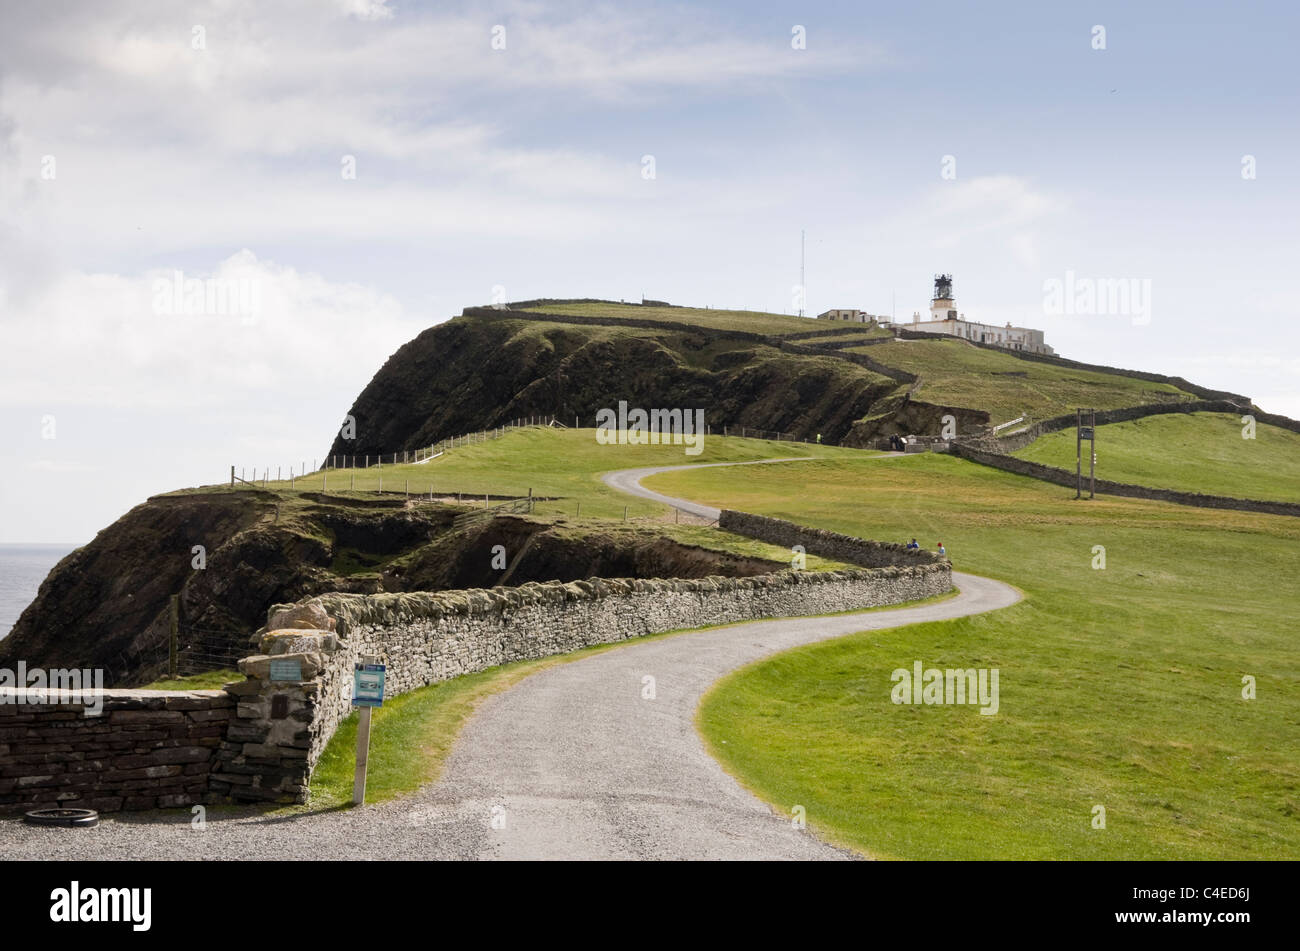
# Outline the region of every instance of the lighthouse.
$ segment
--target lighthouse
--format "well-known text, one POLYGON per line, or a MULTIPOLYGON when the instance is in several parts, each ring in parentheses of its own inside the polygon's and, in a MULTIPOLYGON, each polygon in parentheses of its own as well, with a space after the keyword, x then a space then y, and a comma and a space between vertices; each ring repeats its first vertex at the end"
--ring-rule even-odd
POLYGON ((952 274, 936 274, 934 280, 934 293, 930 307, 931 320, 937 321, 954 320, 958 318, 952 291, 952 274))

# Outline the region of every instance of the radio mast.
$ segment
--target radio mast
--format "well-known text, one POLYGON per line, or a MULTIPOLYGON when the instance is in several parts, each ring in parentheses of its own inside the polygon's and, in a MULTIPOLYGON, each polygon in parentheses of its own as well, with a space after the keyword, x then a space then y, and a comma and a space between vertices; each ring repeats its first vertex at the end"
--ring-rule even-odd
POLYGON ((800 280, 800 305, 799 316, 804 318, 805 314, 806 293, 805 270, 805 231, 801 228, 801 257, 800 280))

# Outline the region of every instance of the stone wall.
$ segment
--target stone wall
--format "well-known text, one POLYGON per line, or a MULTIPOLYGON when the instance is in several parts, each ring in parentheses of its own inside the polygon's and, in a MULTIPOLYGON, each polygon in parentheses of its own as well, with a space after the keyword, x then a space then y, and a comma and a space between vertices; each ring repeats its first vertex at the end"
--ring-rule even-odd
MULTIPOLYGON (((1300 504, 1235 498, 1163 489, 1097 479, 1095 485, 1098 494, 1148 499, 1200 507, 1237 510, 1288 516, 1300 516, 1300 504)), ((1004 454, 980 450, 957 442, 950 449, 951 453, 977 463, 1075 489, 1077 481, 1076 472, 1044 465, 1004 454)), ((1084 485, 1086 491, 1089 484, 1085 472, 1084 485)))
MULTIPOLYGON (((1059 356, 1012 350, 992 344, 966 340, 969 345, 1010 355, 1019 359, 1049 364, 1060 367, 1083 370, 1111 375, 1119 375, 1147 381, 1167 384, 1206 400, 1224 400, 1247 405, 1251 402, 1248 397, 1226 391, 1215 390, 1194 384, 1181 377, 1164 375, 1152 372, 1126 369, 1077 361, 1059 356)), ((962 339, 952 335, 910 330, 900 327, 897 335, 903 339, 936 339, 945 340, 962 339)))
MULTIPOLYGON (((1096 412, 1097 426, 1174 413, 1193 413, 1206 412, 1244 414, 1251 412, 1248 406, 1227 400, 1197 400, 1172 403, 1146 404, 1096 412)), ((1014 452, 1027 446, 1043 435, 1077 426, 1078 414, 1071 413, 1041 420, 1018 432, 1004 436, 991 436, 959 437, 963 444, 987 452, 1014 452)), ((1261 414, 1255 414, 1260 421, 1266 421, 1261 414)))
MULTIPOLYGON (((455 591, 373 594, 334 593, 303 600, 297 608, 320 624, 332 620, 337 631, 271 629, 259 640, 261 653, 239 661, 246 679, 217 691, 182 693, 119 691, 108 695, 102 718, 84 718, 82 708, 0 706, 0 807, 66 800, 103 811, 218 801, 305 802, 311 773, 340 722, 351 712, 352 670, 358 659, 377 656, 387 665, 386 694, 390 697, 486 668, 664 632, 753 620, 859 610, 934 596, 951 590, 951 564, 934 554, 803 527, 776 519, 724 511, 724 529, 862 566, 835 572, 783 571, 751 577, 653 580, 598 579, 455 591)), ((277 624, 294 615, 278 605, 270 612, 277 624)))
POLYGON ((235 710, 235 700, 222 691, 171 692, 142 690, 109 691, 102 695, 102 708, 97 715, 87 715, 87 702, 77 693, 8 689, 0 699, 0 813, 61 806, 109 811, 173 807, 218 801, 210 781, 235 710))
POLYGON ((726 530, 805 546, 806 551, 864 567, 828 572, 787 571, 750 577, 660 580, 596 579, 471 590, 364 595, 335 593, 312 599, 337 621, 337 635, 309 632, 272 632, 262 639, 265 654, 240 662, 250 680, 228 688, 241 693, 237 725, 244 748, 232 751, 219 781, 225 782, 232 766, 258 777, 228 790, 233 799, 302 799, 312 770, 339 723, 351 712, 352 666, 363 657, 380 657, 386 665, 386 692, 391 696, 501 664, 567 653, 586 647, 676 630, 776 617, 803 616, 863 609, 929 597, 951 590, 951 566, 942 556, 735 512, 724 512, 726 530), (271 658, 303 655, 312 683, 284 684, 263 679, 271 658), (268 716, 275 695, 282 695, 279 730, 268 716))
POLYGON ((800 544, 807 553, 868 568, 888 566, 935 566, 947 572, 950 585, 950 566, 946 557, 921 549, 907 549, 905 545, 866 540, 839 533, 803 526, 782 519, 723 509, 719 518, 719 529, 787 548, 800 544))

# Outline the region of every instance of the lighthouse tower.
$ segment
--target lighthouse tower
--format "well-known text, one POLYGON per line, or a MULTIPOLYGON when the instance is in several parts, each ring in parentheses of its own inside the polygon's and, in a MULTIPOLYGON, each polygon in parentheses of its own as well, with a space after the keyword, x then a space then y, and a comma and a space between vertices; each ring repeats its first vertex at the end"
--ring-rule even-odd
POLYGON ((958 316, 955 306, 952 290, 952 274, 936 274, 934 281, 934 294, 930 309, 931 319, 936 321, 951 320, 956 320, 958 316))

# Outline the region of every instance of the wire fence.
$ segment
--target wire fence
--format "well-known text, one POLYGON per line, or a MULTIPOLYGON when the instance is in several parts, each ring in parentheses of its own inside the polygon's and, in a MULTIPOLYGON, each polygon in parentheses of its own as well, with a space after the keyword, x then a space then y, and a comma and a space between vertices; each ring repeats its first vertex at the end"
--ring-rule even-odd
POLYGON ((381 468, 386 464, 390 466, 425 463, 442 455, 447 451, 500 438, 510 431, 532 427, 569 428, 552 415, 522 417, 492 429, 448 437, 426 448, 367 454, 334 454, 323 460, 313 459, 310 470, 303 459, 298 466, 256 467, 251 468, 230 466, 230 486, 240 483, 256 487, 267 487, 271 481, 288 481, 292 487, 296 480, 309 475, 337 470, 381 468), (271 471, 275 471, 275 478, 271 479, 271 471))
MULTIPOLYGON (((305 459, 298 466, 258 467, 253 468, 230 466, 230 484, 232 488, 239 484, 266 488, 272 482, 287 482, 295 489, 297 480, 322 474, 322 486, 327 486, 328 473, 335 471, 382 469, 384 465, 395 466, 427 463, 452 450, 501 438, 511 431, 536 427, 566 429, 571 428, 556 415, 522 417, 491 429, 449 437, 426 448, 369 454, 336 454, 322 460, 313 459, 309 470, 305 459)), ((721 435, 809 445, 820 444, 820 436, 809 438, 786 432, 743 426, 724 425, 721 435)), ((581 428, 581 416, 573 416, 573 429, 581 428)), ((711 427, 706 427, 704 435, 713 435, 711 427)), ((410 495, 408 481, 405 495, 410 495)))
POLYGON ((237 669, 238 660, 257 652, 248 644, 248 631, 211 630, 180 625, 165 641, 140 649, 129 666, 123 658, 123 666, 141 671, 140 677, 146 682, 188 676, 212 671, 237 669))

